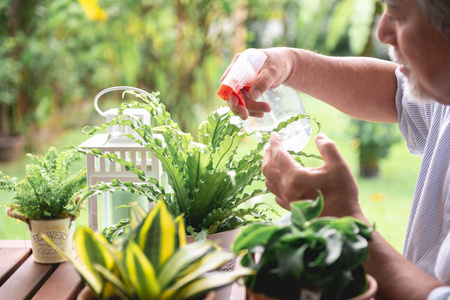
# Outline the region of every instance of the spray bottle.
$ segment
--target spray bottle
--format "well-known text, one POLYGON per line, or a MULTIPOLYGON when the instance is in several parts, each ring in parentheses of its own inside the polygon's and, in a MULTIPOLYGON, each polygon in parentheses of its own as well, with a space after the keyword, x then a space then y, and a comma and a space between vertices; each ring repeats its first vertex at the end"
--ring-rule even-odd
MULTIPOLYGON (((279 123, 299 114, 306 115, 306 111, 296 90, 286 85, 280 85, 279 87, 267 90, 259 99, 270 104, 272 110, 261 118, 249 117, 243 124, 245 130, 249 133, 256 131, 252 136, 259 142, 263 134, 270 132, 277 127, 279 123)), ((251 85, 256 77, 259 73, 267 57, 263 51, 255 49, 246 49, 239 57, 223 81, 218 93, 221 98, 225 100, 232 94, 236 95, 239 100, 239 105, 245 106, 245 102, 241 90, 243 89, 248 92, 251 85)), ((291 150, 297 152, 301 151, 308 143, 311 133, 311 127, 309 119, 302 119, 289 124, 279 132, 283 141, 283 145, 286 150, 291 150)))

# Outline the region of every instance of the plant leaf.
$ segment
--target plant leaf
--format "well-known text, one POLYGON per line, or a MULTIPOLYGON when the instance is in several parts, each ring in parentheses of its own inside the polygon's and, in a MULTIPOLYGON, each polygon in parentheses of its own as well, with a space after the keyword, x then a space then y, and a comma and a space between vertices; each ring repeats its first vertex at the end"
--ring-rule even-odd
POLYGON ((322 236, 325 240, 326 242, 327 254, 324 261, 327 265, 330 265, 337 261, 341 255, 343 244, 343 238, 341 234, 338 230, 334 228, 331 228, 325 232, 322 236))
POLYGON ((319 216, 322 212, 324 203, 323 202, 323 195, 319 190, 319 196, 314 200, 304 200, 292 202, 290 206, 291 206, 292 215, 291 219, 293 223, 299 228, 303 230, 305 221, 309 221, 319 216))
POLYGON ((234 256, 232 253, 223 251, 215 251, 217 252, 208 253, 193 265, 186 269, 180 274, 181 278, 177 279, 177 280, 173 285, 166 289, 165 294, 174 294, 178 291, 184 286, 195 280, 203 275, 208 272, 213 271, 228 261, 234 258, 234 256))
POLYGON ((168 211, 164 201, 159 201, 150 212, 140 228, 138 230, 136 240, 140 248, 143 252, 150 260, 152 264, 156 268, 158 268, 164 264, 166 260, 170 257, 178 246, 178 241, 179 241, 176 228, 171 215, 168 211))
POLYGON ((152 265, 138 245, 134 242, 130 241, 127 246, 125 253, 125 263, 126 269, 133 287, 138 295, 140 299, 159 299, 161 289, 156 277, 155 270, 152 265))
POLYGON ((164 289, 168 286, 173 283, 174 279, 189 265, 194 261, 200 258, 210 251, 214 247, 212 242, 208 241, 203 241, 201 242, 197 242, 190 244, 178 249, 166 262, 161 268, 158 274, 158 280, 160 283, 162 288, 164 289))
POLYGON ((348 266, 348 269, 353 269, 357 267, 360 263, 368 258, 369 254, 368 241, 364 238, 359 235, 347 236, 344 242, 342 252, 342 256, 340 259, 342 260, 342 264, 348 266))
POLYGON ((81 261, 102 283, 102 288, 104 284, 104 278, 94 269, 94 263, 102 266, 109 270, 111 270, 114 266, 114 258, 108 250, 105 245, 108 243, 105 237, 101 234, 93 231, 89 228, 82 227, 76 231, 74 240, 77 253, 81 261))
POLYGON ((147 214, 143 208, 136 202, 131 202, 130 205, 130 226, 131 228, 135 228, 140 224, 142 223, 145 218, 146 218, 147 214))
POLYGON ((183 216, 181 215, 176 218, 175 218, 174 222, 177 227, 178 239, 179 248, 180 247, 184 247, 186 244, 186 231, 184 223, 183 216))
POLYGON ((240 268, 236 270, 231 272, 225 272, 209 273, 198 279, 186 286, 181 289, 176 295, 175 299, 186 299, 205 294, 210 290, 219 288, 228 285, 232 283, 239 278, 243 276, 247 276, 253 274, 252 270, 244 268, 240 268))
POLYGON ((110 283, 122 292, 126 297, 131 298, 132 296, 131 292, 126 285, 122 283, 122 282, 114 273, 109 270, 98 264, 94 264, 92 267, 104 277, 106 281, 110 283))
POLYGON ((241 130, 242 126, 242 122, 239 122, 239 118, 233 115, 233 114, 228 107, 220 107, 207 116, 206 121, 202 122, 199 127, 199 133, 198 137, 200 143, 207 145, 211 145, 212 149, 217 148, 219 143, 224 140, 224 136, 232 136, 234 132, 241 130))
POLYGON ((212 156, 213 166, 213 170, 223 170, 227 171, 229 168, 230 163, 231 165, 231 160, 235 154, 242 139, 244 135, 240 132, 236 132, 230 136, 228 135, 224 136, 223 140, 218 143, 218 147, 214 149, 212 156))
POLYGON ((301 280, 301 275, 304 270, 304 254, 309 244, 305 244, 300 247, 293 247, 292 245, 288 245, 284 247, 277 248, 276 251, 279 263, 279 275, 286 281, 292 280, 292 277, 299 281, 301 280))
POLYGON ((274 233, 280 229, 277 225, 259 224, 253 224, 242 230, 235 240, 232 246, 232 251, 238 252, 244 249, 250 249, 256 246, 261 245, 266 245, 274 233))

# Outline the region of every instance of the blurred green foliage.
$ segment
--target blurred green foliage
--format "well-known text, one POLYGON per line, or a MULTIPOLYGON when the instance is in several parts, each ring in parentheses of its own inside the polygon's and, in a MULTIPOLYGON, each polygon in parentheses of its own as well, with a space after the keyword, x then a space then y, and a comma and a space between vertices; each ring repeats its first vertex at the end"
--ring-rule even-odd
POLYGON ((394 127, 397 125, 386 123, 379 123, 369 122, 355 119, 351 119, 351 126, 349 131, 351 135, 356 141, 355 145, 359 152, 360 176, 363 177, 375 177, 379 176, 379 164, 381 159, 386 158, 389 153, 391 146, 401 141, 401 133, 394 127))
POLYGON ((82 112, 92 111, 92 99, 102 89, 116 85, 131 85, 150 91, 160 91, 162 100, 174 118, 184 130, 189 131, 215 107, 224 103, 215 95, 220 83, 219 78, 234 55, 248 47, 292 46, 312 49, 331 54, 339 52, 358 54, 367 45, 375 14, 376 0, 321 0, 317 1, 297 0, 241 0, 237 1, 181 0, 170 1, 154 0, 99 0, 98 5, 107 18, 93 18, 79 3, 90 3, 94 5, 96 1, 52 0, 31 1, 17 0, 1 0, 0 5, 0 23, 8 26, 0 26, 0 117, 2 128, 0 135, 24 134, 30 137, 43 128, 64 128, 71 125, 83 126, 89 123, 89 115, 82 112), (237 29, 243 25, 246 30, 246 35, 236 35, 237 29), (244 19, 237 19, 236 15, 244 13, 244 19))
POLYGON ((332 54, 361 55, 370 41, 375 19, 381 11, 381 4, 376 0, 319 0, 315 1, 305 0, 249 0, 249 10, 248 27, 250 31, 249 44, 254 47, 266 47, 283 45, 308 49, 326 54, 332 54), (280 21, 279 33, 274 39, 268 40, 264 37, 274 25, 274 20, 280 21))

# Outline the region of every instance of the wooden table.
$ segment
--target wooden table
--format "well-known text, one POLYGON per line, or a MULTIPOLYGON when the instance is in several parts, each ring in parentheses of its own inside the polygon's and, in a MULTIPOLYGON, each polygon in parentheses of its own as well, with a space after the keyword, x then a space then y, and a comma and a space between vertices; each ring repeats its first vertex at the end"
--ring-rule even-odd
MULTIPOLYGON (((23 299, 36 299, 49 300, 76 299, 77 295, 84 287, 82 280, 73 267, 68 263, 52 264, 48 265, 35 263, 33 260, 30 241, 18 240, 0 240, 0 299, 10 300, 23 299)), ((245 299, 245 288, 235 283, 232 288, 232 294, 230 300, 240 300, 245 299)))
POLYGON ((0 240, 0 299, 16 300, 17 299, 40 299, 44 300, 53 299, 76 299, 77 295, 84 286, 81 278, 72 266, 68 263, 52 264, 48 265, 35 263, 31 254, 31 245, 29 241, 17 240, 0 240))

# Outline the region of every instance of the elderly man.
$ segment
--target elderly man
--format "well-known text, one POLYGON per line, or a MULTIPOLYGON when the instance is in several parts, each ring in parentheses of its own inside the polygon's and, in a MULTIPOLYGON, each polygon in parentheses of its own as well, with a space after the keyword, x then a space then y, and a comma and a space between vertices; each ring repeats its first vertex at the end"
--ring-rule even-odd
MULTIPOLYGON (((283 83, 323 101, 353 117, 370 121, 385 122, 398 122, 411 153, 423 155, 404 246, 404 257, 394 250, 378 232, 374 232, 370 248, 371 252, 366 268, 379 282, 379 298, 400 299, 450 299, 450 0, 386 0, 386 9, 378 28, 378 36, 381 41, 391 45, 391 55, 395 63, 369 58, 344 58, 324 56, 300 49, 280 48, 263 50, 269 56, 260 73, 253 83, 246 98, 246 107, 240 105, 234 96, 228 97, 228 106, 244 120, 250 115, 259 117, 271 109, 267 103, 254 101, 267 89, 283 83)), ((358 190, 355 179, 334 143, 323 134, 316 136, 316 144, 324 160, 323 166, 316 168, 304 168, 297 164, 282 147, 280 137, 273 133, 271 137, 271 146, 266 151, 263 166, 267 186, 276 196, 276 201, 287 209, 291 201, 315 198, 317 188, 323 192, 325 201, 324 215, 344 216, 350 215, 369 223, 358 204, 358 190)))

